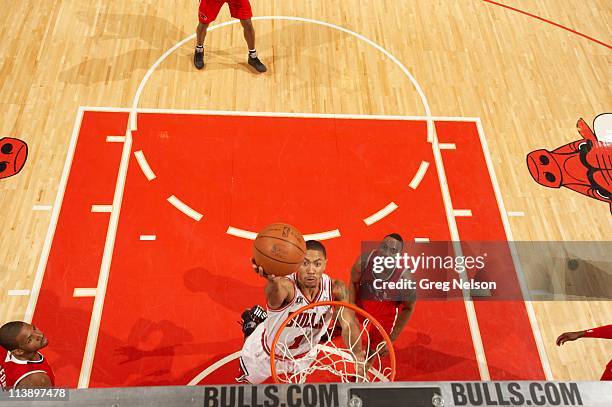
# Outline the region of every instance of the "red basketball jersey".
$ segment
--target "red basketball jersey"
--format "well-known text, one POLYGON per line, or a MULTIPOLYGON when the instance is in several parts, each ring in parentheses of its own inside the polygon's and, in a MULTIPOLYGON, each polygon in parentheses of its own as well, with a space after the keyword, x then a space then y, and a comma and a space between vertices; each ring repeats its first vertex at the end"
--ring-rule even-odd
POLYGON ((46 373, 50 379, 52 387, 55 383, 55 377, 52 369, 42 354, 38 353, 40 359, 36 361, 32 361, 20 360, 14 357, 11 352, 7 352, 6 356, 3 361, 0 358, 0 386, 3 391, 6 391, 16 386, 21 380, 30 375, 36 373, 46 373))
MULTIPOLYGON (((380 322, 389 334, 394 324, 398 309, 402 301, 393 300, 400 297, 392 290, 376 290, 374 286, 374 280, 381 277, 375 275, 373 268, 373 259, 376 251, 372 251, 368 256, 362 270, 359 288, 356 298, 357 305, 369 313, 380 322)), ((389 277, 383 281, 388 282, 399 282, 402 276, 404 270, 400 268, 395 268, 389 277)))

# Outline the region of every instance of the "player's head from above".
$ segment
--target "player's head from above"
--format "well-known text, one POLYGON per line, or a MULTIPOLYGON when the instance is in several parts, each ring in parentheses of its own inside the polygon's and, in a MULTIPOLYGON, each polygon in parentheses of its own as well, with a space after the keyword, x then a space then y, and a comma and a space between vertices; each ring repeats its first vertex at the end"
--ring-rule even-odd
POLYGON ((304 259, 297 272, 297 280, 300 285, 307 288, 314 288, 318 287, 323 273, 325 272, 327 258, 326 255, 326 250, 323 244, 315 240, 308 240, 306 243, 306 253, 304 259))
POLYGON ((0 328, 0 346, 13 353, 16 357, 25 356, 34 353, 48 345, 48 340, 40 330, 35 325, 20 321, 13 321, 5 324, 0 328))
POLYGON ((398 233, 392 233, 385 236, 383 240, 379 246, 377 251, 379 255, 384 256, 390 256, 392 257, 401 252, 403 248, 403 239, 398 233))

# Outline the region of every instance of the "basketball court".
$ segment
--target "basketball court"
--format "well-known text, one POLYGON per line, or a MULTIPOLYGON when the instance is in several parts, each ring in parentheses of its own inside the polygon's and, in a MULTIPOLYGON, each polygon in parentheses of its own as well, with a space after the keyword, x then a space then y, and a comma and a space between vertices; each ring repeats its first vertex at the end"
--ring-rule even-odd
MULTIPOLYGON (((68 387, 108 387, 234 383, 243 339, 238 322, 241 311, 264 302, 262 279, 251 271, 249 260, 257 230, 277 220, 295 225, 309 238, 322 241, 327 247, 329 276, 346 281, 361 244, 397 231, 411 242, 503 242, 511 269, 503 272, 510 301, 421 301, 395 345, 398 381, 597 379, 610 356, 610 343, 595 341, 561 349, 553 345, 558 333, 608 324, 610 301, 521 301, 526 281, 511 243, 515 241, 611 241, 610 206, 569 191, 548 189, 531 180, 524 158, 532 149, 553 149, 578 138, 574 123, 582 116, 590 125, 595 116, 609 111, 610 6, 602 1, 495 2, 468 0, 457 2, 378 2, 364 9, 363 2, 253 2, 259 54, 269 63, 270 72, 256 76, 244 62, 240 25, 224 10, 207 37, 207 67, 199 73, 191 66, 195 5, 185 2, 175 9, 157 3, 80 5, 75 9, 60 0, 52 9, 52 26, 36 19, 27 22, 43 32, 45 52, 35 55, 52 69, 35 66, 21 77, 23 52, 35 42, 22 32, 8 32, 14 43, 4 47, 2 136, 18 137, 28 143, 30 155, 22 173, 0 181, 2 217, 0 319, 34 321, 51 341, 44 354, 53 363, 58 385, 68 387), (68 39, 73 30, 83 30, 84 45, 68 39)), ((12 5, 10 16, 26 21, 24 10, 12 5)))

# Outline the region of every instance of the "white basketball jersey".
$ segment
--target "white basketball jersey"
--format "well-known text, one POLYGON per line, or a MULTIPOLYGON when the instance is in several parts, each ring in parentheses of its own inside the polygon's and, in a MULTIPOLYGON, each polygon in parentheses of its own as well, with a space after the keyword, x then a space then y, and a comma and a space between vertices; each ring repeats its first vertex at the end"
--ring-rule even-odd
MULTIPOLYGON (((299 356, 307 353, 318 344, 321 338, 326 332, 333 313, 332 306, 318 306, 310 309, 293 318, 283 330, 279 339, 276 354, 281 359, 284 351, 290 352, 293 357, 299 356)), ((287 276, 294 284, 295 295, 291 302, 276 310, 268 308, 268 316, 264 322, 265 328, 263 335, 263 344, 265 350, 269 355, 273 340, 282 323, 287 319, 290 314, 313 302, 332 301, 332 280, 328 275, 323 274, 320 283, 319 291, 314 301, 309 301, 300 290, 296 282, 296 273, 287 276)))

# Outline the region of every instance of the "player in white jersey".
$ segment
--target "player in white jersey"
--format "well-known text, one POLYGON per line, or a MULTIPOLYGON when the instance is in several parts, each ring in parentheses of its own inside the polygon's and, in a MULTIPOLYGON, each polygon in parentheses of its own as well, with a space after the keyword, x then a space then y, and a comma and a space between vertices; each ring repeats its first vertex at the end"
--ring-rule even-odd
MULTIPOLYGON (((297 272, 285 277, 279 277, 267 274, 260 266, 253 264, 255 271, 267 280, 265 291, 267 303, 267 317, 248 335, 242 348, 240 360, 240 376, 236 380, 243 383, 259 384, 271 377, 270 357, 272 342, 280 327, 290 314, 310 303, 325 301, 349 301, 348 291, 343 281, 333 279, 324 273, 327 259, 325 247, 318 241, 311 240, 306 242, 306 252, 304 260, 297 272)), ((276 369, 288 372, 294 372, 304 370, 311 364, 316 353, 314 347, 327 332, 328 326, 336 311, 330 306, 319 306, 304 312, 293 320, 283 329, 279 342, 287 345, 287 349, 276 351, 276 369), (282 352, 291 352, 290 358, 285 357, 282 352)), ((358 322, 352 310, 345 308, 343 312, 343 318, 338 318, 342 328, 342 335, 346 346, 353 348, 357 357, 363 360, 358 322)))

